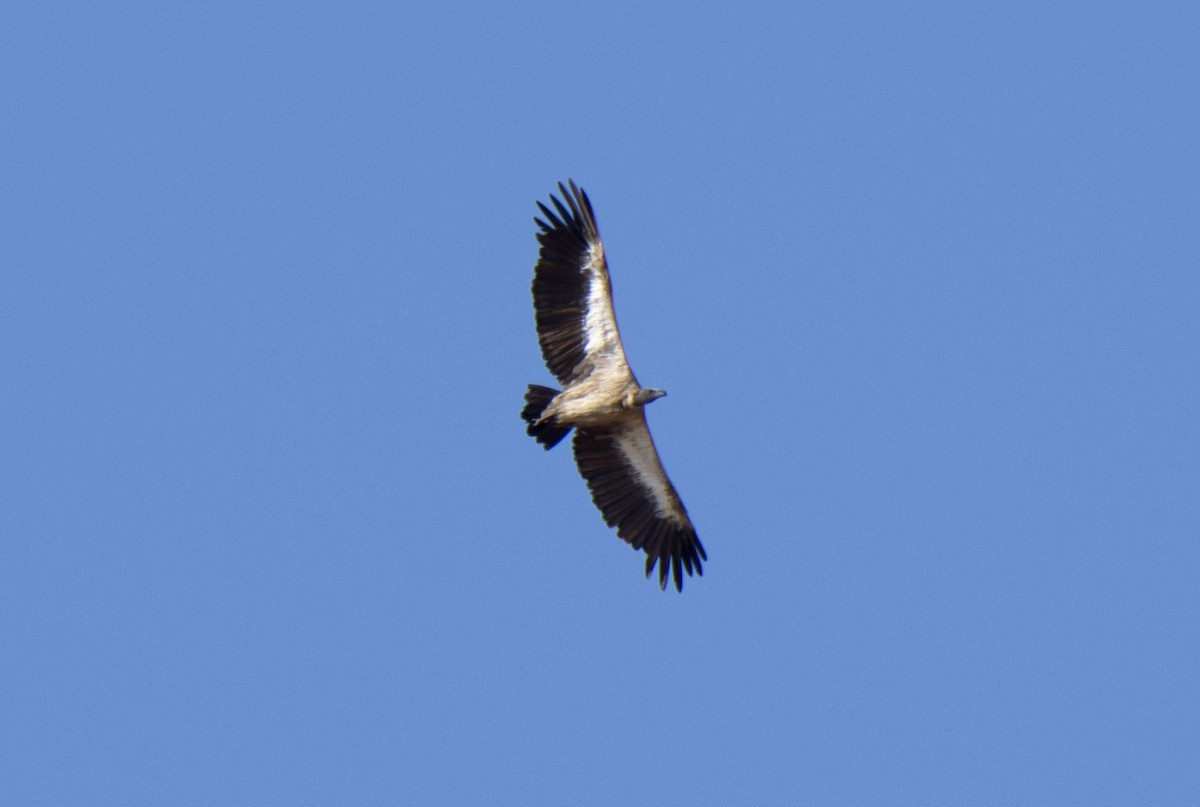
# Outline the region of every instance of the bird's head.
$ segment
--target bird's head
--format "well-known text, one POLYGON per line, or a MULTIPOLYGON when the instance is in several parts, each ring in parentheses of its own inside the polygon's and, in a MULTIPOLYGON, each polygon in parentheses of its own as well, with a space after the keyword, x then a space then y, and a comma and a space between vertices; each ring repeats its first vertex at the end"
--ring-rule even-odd
POLYGON ((643 406, 666 395, 666 391, 652 388, 641 388, 637 393, 635 397, 636 405, 643 406))

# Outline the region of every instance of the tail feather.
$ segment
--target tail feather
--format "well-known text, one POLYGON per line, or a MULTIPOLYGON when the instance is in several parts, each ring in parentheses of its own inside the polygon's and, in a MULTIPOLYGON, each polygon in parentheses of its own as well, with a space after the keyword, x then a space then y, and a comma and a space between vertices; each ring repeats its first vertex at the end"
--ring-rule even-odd
POLYGON ((521 412, 521 416, 527 423, 527 433, 532 436, 548 450, 562 440, 570 430, 570 426, 565 427, 552 423, 538 423, 545 409, 554 397, 558 394, 557 390, 539 385, 529 384, 525 399, 525 405, 521 412))

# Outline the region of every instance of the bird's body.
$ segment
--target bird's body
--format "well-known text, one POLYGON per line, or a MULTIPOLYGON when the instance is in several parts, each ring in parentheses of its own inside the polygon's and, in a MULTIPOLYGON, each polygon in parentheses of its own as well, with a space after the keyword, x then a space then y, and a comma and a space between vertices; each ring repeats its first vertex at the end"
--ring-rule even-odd
POLYGON ((669 568, 678 591, 682 589, 682 572, 702 574, 701 561, 707 558, 688 516, 659 459, 645 419, 644 405, 666 394, 661 390, 641 387, 630 369, 617 329, 608 270, 590 202, 585 193, 572 182, 558 186, 565 202, 550 196, 557 213, 538 203, 545 220, 537 219, 541 249, 535 269, 533 292, 539 341, 546 364, 563 385, 563 391, 529 384, 522 416, 529 432, 548 450, 575 428, 574 449, 577 465, 608 525, 616 527, 620 537, 647 554, 646 576, 659 564, 659 584, 665 588, 669 568))
POLYGON ((632 378, 625 379, 594 373, 558 393, 547 408, 541 415, 541 419, 551 419, 556 422, 582 428, 612 426, 624 419, 635 408, 644 404, 638 402, 641 389, 632 378))

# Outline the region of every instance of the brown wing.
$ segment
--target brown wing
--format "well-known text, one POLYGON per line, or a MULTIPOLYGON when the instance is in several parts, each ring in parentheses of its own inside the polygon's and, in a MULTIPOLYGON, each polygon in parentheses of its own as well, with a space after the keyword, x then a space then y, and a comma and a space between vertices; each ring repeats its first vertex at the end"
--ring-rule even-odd
POLYGON ((607 429, 578 429, 573 442, 576 462, 607 524, 616 527, 618 536, 646 554, 646 576, 650 575, 657 562, 660 587, 665 589, 670 565, 676 589, 682 590, 682 573, 703 575, 701 561, 707 559, 704 549, 682 504, 661 463, 646 423, 644 412, 640 409, 620 425, 607 429))
POLYGON ((534 219, 539 228, 537 238, 541 245, 532 287, 538 337, 544 359, 548 367, 564 386, 598 366, 605 372, 630 372, 620 340, 612 303, 610 279, 592 207, 585 192, 568 179, 568 187, 559 182, 558 188, 565 202, 552 195, 549 199, 556 211, 539 202, 538 206, 544 217, 534 219))

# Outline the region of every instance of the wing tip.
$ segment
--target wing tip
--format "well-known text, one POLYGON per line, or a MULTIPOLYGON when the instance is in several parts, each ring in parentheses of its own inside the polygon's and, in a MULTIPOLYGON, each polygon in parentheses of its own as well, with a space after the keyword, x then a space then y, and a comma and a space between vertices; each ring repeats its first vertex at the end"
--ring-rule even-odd
POLYGON ((661 548, 656 552, 650 547, 645 548, 646 555, 645 576, 649 579, 657 566, 658 570, 658 583, 661 590, 666 591, 668 580, 672 581, 677 592, 682 592, 684 577, 703 577, 703 562, 708 560, 702 545, 692 529, 682 531, 681 544, 672 548, 661 548))
POLYGON ((569 177, 565 184, 561 181, 557 182, 558 195, 551 193, 548 198, 558 215, 540 201, 535 202, 546 219, 535 217, 534 220, 540 229, 539 239, 561 229, 575 231, 587 241, 599 241, 599 236, 594 211, 586 191, 569 177))

